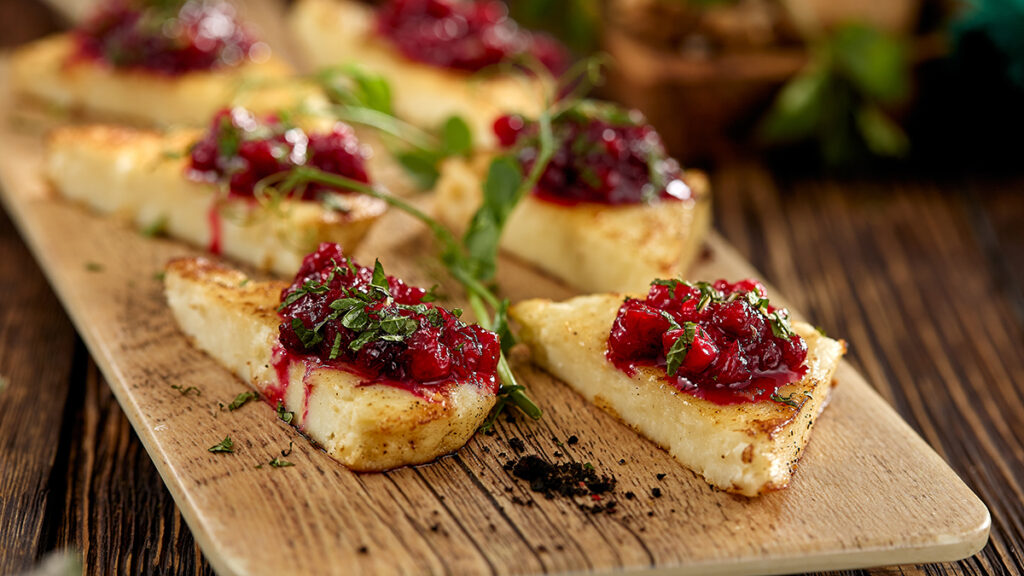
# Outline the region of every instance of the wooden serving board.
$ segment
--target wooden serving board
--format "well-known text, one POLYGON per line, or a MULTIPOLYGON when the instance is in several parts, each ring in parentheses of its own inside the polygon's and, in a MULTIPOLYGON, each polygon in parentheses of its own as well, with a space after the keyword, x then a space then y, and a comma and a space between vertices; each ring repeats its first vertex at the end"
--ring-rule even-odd
MULTIPOLYGON (((169 258, 199 253, 169 240, 145 238, 128 227, 56 198, 41 176, 41 135, 7 120, 0 129, 0 180, 3 202, 41 264, 212 565, 220 574, 483 573, 603 572, 642 570, 678 574, 762 574, 952 560, 972 555, 986 544, 990 522, 988 510, 929 446, 845 362, 839 370, 833 401, 822 417, 790 488, 752 500, 715 491, 661 450, 515 355, 514 369, 546 413, 541 421, 500 422, 494 436, 478 435, 460 452, 428 465, 377 474, 353 474, 313 446, 261 402, 231 413, 218 410, 246 387, 185 340, 165 307, 157 274, 169 258), (618 479, 618 513, 593 515, 566 499, 545 500, 503 470, 512 437, 524 440, 527 451, 555 461, 585 461, 618 479), (292 445, 291 468, 258 467, 292 445), (235 441, 235 454, 211 454, 206 449, 229 434, 235 441), (182 395, 178 390, 194 386, 201 394, 182 395), (573 434, 579 444, 558 445, 573 434)), ((386 217, 354 255, 364 263, 379 257, 390 272, 427 285, 443 275, 433 256, 434 247, 423 227, 396 211, 386 217)), ((712 236, 692 278, 739 278, 757 275, 720 237, 712 236)), ((569 296, 571 292, 513 261, 503 260, 500 281, 508 297, 569 296)), ((13 110, 8 95, 0 93, 0 112, 13 110)))

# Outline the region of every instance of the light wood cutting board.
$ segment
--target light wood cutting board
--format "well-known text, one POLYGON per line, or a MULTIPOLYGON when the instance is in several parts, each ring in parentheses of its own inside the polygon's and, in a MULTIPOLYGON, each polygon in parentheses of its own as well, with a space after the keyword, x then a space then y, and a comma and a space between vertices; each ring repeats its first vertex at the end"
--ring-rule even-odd
MULTIPOLYGON (((41 136, 7 119, 0 130, 0 182, 4 204, 42 266, 154 462, 211 565, 221 574, 506 573, 649 571, 677 574, 762 574, 952 560, 972 555, 986 543, 990 520, 987 508, 847 363, 840 367, 832 403, 822 416, 790 488, 752 500, 716 492, 664 452, 515 355, 514 368, 546 414, 541 421, 500 422, 494 436, 477 435, 462 451, 428 465, 380 474, 355 474, 340 466, 280 421, 268 405, 255 402, 232 414, 217 408, 245 389, 242 383, 186 342, 167 311, 156 274, 169 258, 199 253, 167 240, 145 238, 126 226, 55 198, 41 175, 41 136), (618 513, 591 515, 565 499, 545 500, 503 470, 512 437, 524 439, 527 450, 552 460, 589 462, 618 479, 618 513), (294 444, 290 468, 255 468, 294 444), (228 435, 235 439, 235 455, 211 454, 206 449, 228 435), (558 446, 573 434, 580 438, 577 445, 558 446), (201 391, 184 396, 174 386, 201 391)), ((433 257, 433 245, 423 228, 401 213, 390 213, 354 255, 364 263, 380 257, 389 271, 428 286, 443 275, 433 257)), ((721 239, 713 235, 692 278, 740 278, 758 275, 721 239)), ((512 299, 540 295, 562 298, 572 293, 512 261, 502 260, 500 281, 512 299)), ((0 94, 0 109, 6 119, 13 108, 7 94, 0 94)), ((6 86, 6 68, 0 66, 0 86, 6 86)))

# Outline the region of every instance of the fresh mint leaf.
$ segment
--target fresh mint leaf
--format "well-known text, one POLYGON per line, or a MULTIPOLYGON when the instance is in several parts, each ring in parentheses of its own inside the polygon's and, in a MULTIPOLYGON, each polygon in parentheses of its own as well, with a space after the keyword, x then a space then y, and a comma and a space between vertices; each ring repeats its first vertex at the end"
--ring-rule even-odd
POLYGON ((296 334, 305 348, 311 348, 322 341, 322 337, 318 331, 308 329, 300 318, 296 317, 292 318, 291 325, 296 334))
POLYGON ((673 344, 666 355, 666 371, 669 376, 675 375, 685 359, 693 344, 696 334, 697 328, 697 324, 693 322, 684 322, 682 329, 684 332, 673 344))
POLYGON ((390 288, 387 276, 383 269, 382 265, 378 258, 375 263, 371 281, 371 286, 379 288, 385 292, 390 292, 390 288))

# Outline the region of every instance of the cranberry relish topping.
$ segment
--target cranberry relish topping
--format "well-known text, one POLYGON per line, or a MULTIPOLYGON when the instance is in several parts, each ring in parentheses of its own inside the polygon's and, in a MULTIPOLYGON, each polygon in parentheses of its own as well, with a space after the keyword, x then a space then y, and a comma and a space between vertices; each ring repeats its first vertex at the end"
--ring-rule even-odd
MULTIPOLYGON (((309 134, 274 117, 259 119, 243 108, 224 109, 216 114, 207 132, 191 149, 189 173, 193 179, 227 184, 231 195, 242 197, 253 197, 257 183, 264 179, 287 171, 297 166, 306 165, 364 183, 369 183, 364 161, 367 154, 348 125, 337 122, 330 132, 309 134)), ((334 190, 315 184, 296 191, 296 197, 306 200, 315 200, 322 192, 334 190)))
POLYGON ((559 73, 566 67, 568 56, 564 48, 556 41, 548 36, 519 29, 515 21, 508 17, 507 8, 503 3, 495 0, 464 1, 450 0, 392 0, 377 11, 377 32, 387 38, 407 58, 440 67, 471 71, 477 71, 522 55, 531 56, 553 72, 559 73))
POLYGON ((720 404, 760 401, 774 396, 780 387, 801 379, 806 372, 807 345, 803 338, 791 331, 786 309, 776 309, 769 304, 764 287, 758 281, 746 280, 732 284, 722 280, 712 283, 691 283, 674 280, 655 280, 645 300, 627 299, 618 311, 608 342, 607 358, 623 372, 632 375, 638 366, 665 366, 667 381, 684 391, 720 404))
POLYGON ((347 369, 373 381, 402 383, 412 381, 422 385, 438 385, 454 380, 474 382, 493 392, 497 391, 497 367, 501 348, 497 335, 478 326, 465 324, 454 314, 429 302, 428 292, 385 274, 378 262, 373 270, 358 265, 345 257, 337 244, 325 243, 305 259, 293 283, 282 292, 279 314, 283 321, 280 327, 280 342, 289 352, 316 357, 325 364, 344 362, 347 369))
MULTIPOLYGON (((550 202, 569 205, 584 202, 618 205, 646 202, 656 199, 687 200, 693 198, 690 189, 682 180, 682 172, 677 162, 667 156, 659 135, 636 111, 627 112, 609 105, 586 101, 555 117, 551 123, 556 148, 533 193, 539 198, 550 202)), ((495 120, 494 130, 501 146, 515 152, 527 174, 531 169, 539 151, 539 127, 537 122, 529 121, 518 115, 506 115, 495 120)))
POLYGON ((173 75, 237 65, 247 59, 259 60, 269 56, 269 49, 265 43, 254 41, 237 21, 234 7, 226 2, 215 0, 191 0, 184 2, 166 2, 146 1, 128 2, 115 0, 107 5, 75 32, 80 56, 104 61, 117 68, 138 68, 173 75))

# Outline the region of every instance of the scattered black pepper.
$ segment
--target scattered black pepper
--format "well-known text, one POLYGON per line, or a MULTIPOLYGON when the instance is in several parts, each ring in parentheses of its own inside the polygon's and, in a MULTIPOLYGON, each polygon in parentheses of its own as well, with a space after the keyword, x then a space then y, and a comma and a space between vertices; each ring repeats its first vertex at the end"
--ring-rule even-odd
POLYGON ((656 487, 651 490, 652 497, 656 498, 660 498, 662 496, 662 492, 660 488, 656 487))
MULTIPOLYGON (((516 460, 510 460, 502 467, 514 476, 529 482, 531 491, 543 494, 546 499, 553 499, 557 497, 571 498, 588 496, 595 500, 601 500, 601 495, 613 492, 616 482, 614 476, 599 475, 592 465, 588 466, 577 462, 551 463, 535 455, 528 455, 516 460)), ((584 505, 580 507, 595 513, 604 511, 609 508, 607 504, 584 505), (597 512, 593 508, 600 508, 597 512)))
POLYGON ((664 479, 667 475, 668 474, 663 473, 660 473, 656 474, 656 477, 659 481, 664 479))
POLYGON ((563 456, 563 454, 559 451, 554 451, 553 454, 554 457, 558 458, 562 458, 563 456))
POLYGON ((626 491, 625 496, 627 500, 631 500, 635 499, 635 493, 631 491, 626 491))
POLYGON ((511 449, 517 453, 522 453, 526 449, 524 442, 518 438, 514 437, 510 439, 508 443, 511 449))
POLYGON ((363 545, 358 548, 357 551, 360 554, 367 554, 369 550, 367 546, 363 545))
POLYGON ((621 465, 625 465, 626 464, 626 460, 624 459, 620 459, 618 463, 621 465))
POLYGON ((438 523, 433 523, 428 529, 432 532, 438 532, 440 528, 440 524, 438 523))
POLYGON ((570 445, 574 445, 578 443, 579 442, 579 438, 575 435, 571 435, 567 440, 567 444, 570 445))

